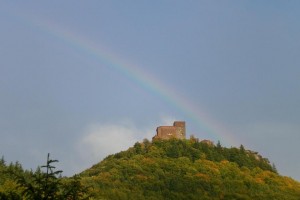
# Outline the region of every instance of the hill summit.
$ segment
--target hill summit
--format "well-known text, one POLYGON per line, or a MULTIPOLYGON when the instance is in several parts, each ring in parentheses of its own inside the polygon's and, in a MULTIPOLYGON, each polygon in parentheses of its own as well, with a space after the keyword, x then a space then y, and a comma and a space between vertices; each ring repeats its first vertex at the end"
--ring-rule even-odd
POLYGON ((215 145, 211 143, 200 141, 196 138, 192 137, 189 139, 180 139, 176 138, 164 139, 155 139, 151 142, 146 139, 142 142, 138 142, 127 150, 108 156, 104 160, 81 173, 81 175, 84 185, 88 185, 93 187, 93 195, 99 199, 201 199, 225 199, 258 199, 299 199, 300 195, 300 183, 290 178, 281 176, 277 172, 275 166, 270 164, 267 158, 264 158, 256 152, 245 149, 242 144, 239 148, 233 147, 229 148, 223 147, 219 142, 215 145))
POLYGON ((199 139, 192 136, 186 140, 185 122, 174 122, 173 126, 158 126, 156 135, 152 141, 145 139, 141 142, 137 142, 127 150, 108 156, 97 164, 79 174, 72 177, 61 177, 62 170, 56 170, 54 164, 59 160, 52 160, 48 154, 46 164, 38 167, 36 171, 23 170, 21 164, 17 162, 6 165, 4 158, 0 159, 0 200, 13 199, 17 200, 26 199, 116 199, 124 200, 129 199, 141 199, 155 200, 159 199, 218 200, 248 200, 252 199, 259 200, 300 200, 300 183, 290 178, 279 175, 274 165, 270 164, 269 160, 258 153, 244 148, 244 146, 227 148, 222 146, 219 140, 215 146, 213 141, 199 139))

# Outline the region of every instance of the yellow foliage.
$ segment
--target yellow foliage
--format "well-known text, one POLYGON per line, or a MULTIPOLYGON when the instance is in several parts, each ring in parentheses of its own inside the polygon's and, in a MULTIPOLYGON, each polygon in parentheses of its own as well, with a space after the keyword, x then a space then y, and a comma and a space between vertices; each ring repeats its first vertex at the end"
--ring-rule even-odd
POLYGON ((20 188, 18 188, 18 186, 16 182, 12 180, 9 179, 5 181, 0 187, 0 192, 6 193, 7 192, 15 192, 20 193, 22 189, 20 188))
POLYGON ((142 161, 144 164, 149 164, 150 165, 155 164, 155 162, 152 158, 146 157, 144 157, 142 161))
POLYGON ((226 165, 230 162, 227 160, 222 160, 220 163, 223 165, 226 165))
POLYGON ((148 177, 144 175, 141 174, 137 174, 135 177, 136 179, 140 181, 144 181, 148 180, 148 177))
POLYGON ((204 181, 209 181, 210 179, 210 177, 206 174, 200 173, 196 173, 195 176, 199 178, 206 180, 204 181))
POLYGON ((256 183, 260 184, 264 184, 265 183, 262 178, 257 177, 257 178, 254 179, 256 183))

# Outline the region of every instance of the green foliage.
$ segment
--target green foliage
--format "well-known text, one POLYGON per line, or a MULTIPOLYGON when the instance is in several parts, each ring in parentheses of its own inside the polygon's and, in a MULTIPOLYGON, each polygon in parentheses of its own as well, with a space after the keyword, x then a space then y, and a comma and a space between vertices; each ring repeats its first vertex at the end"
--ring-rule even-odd
POLYGON ((278 175, 274 167, 270 165, 269 161, 256 153, 245 149, 241 144, 241 148, 223 148, 219 142, 216 146, 203 143, 196 140, 175 140, 155 140, 152 143, 145 139, 142 143, 137 143, 131 148, 125 151, 109 156, 101 162, 95 165, 81 174, 84 184, 93 186, 92 192, 97 199, 209 199, 299 199, 300 195, 300 184, 292 179, 278 175))
POLYGON ((83 185, 81 181, 81 177, 78 175, 74 175, 73 177, 66 179, 64 179, 64 183, 62 185, 62 193, 63 199, 74 200, 81 200, 88 199, 92 196, 88 194, 91 188, 83 185))
POLYGON ((99 163, 78 175, 69 178, 61 177, 62 171, 55 169, 56 160, 51 160, 48 155, 46 164, 35 171, 24 171, 21 165, 17 162, 6 165, 4 158, 0 159, 0 200, 19 200, 23 199, 54 200, 64 199, 68 200, 91 199, 131 199, 140 199, 157 200, 161 199, 234 200, 248 200, 252 199, 263 200, 267 199, 288 200, 299 200, 300 194, 300 183, 290 178, 280 176, 277 172, 274 164, 270 165, 268 159, 262 157, 256 152, 246 150, 242 144, 239 148, 224 148, 219 141, 216 146, 201 142, 196 137, 189 140, 156 140, 152 142, 145 140, 141 143, 136 143, 130 149, 109 156, 99 163))
POLYGON ((46 165, 37 168, 36 172, 31 174, 30 179, 28 179, 24 176, 16 175, 18 185, 23 188, 22 196, 27 198, 30 199, 37 199, 44 200, 57 199, 61 198, 59 189, 60 185, 60 179, 57 177, 61 175, 62 171, 55 171, 55 166, 51 165, 54 163, 59 161, 55 160, 52 160, 48 157, 50 156, 48 153, 47 161, 46 165), (44 168, 46 172, 41 171, 44 168))
POLYGON ((13 172, 14 174, 18 174, 22 173, 25 174, 25 173, 22 168, 22 167, 18 162, 14 163, 11 163, 8 165, 7 166, 3 157, 2 158, 0 161, 0 200, 17 200, 21 199, 21 192, 18 188, 18 186, 15 180, 14 176, 10 175, 12 174, 7 172, 13 172))
POLYGON ((37 168, 36 172, 28 171, 24 171, 19 163, 11 164, 7 167, 3 158, 0 162, 0 200, 19 200, 23 199, 46 200, 66 200, 64 199, 71 200, 87 199, 92 195, 89 195, 89 187, 82 185, 80 176, 76 175, 70 178, 62 178, 61 175, 62 171, 55 169, 54 163, 59 162, 56 160, 51 160, 48 153, 47 161, 46 165, 37 168))

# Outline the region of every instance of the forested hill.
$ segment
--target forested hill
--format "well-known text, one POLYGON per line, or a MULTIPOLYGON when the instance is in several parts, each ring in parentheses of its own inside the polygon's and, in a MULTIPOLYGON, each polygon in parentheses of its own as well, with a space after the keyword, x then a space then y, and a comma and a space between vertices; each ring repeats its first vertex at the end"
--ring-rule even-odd
POLYGON ((270 165, 268 159, 261 157, 258 153, 244 149, 242 145, 238 148, 228 148, 222 147, 220 143, 213 145, 208 143, 200 142, 196 139, 184 140, 158 140, 151 142, 145 140, 141 143, 137 143, 126 151, 111 155, 89 169, 81 173, 82 180, 85 185, 92 186, 93 190, 93 195, 98 199, 211 199, 281 199, 291 199, 300 200, 300 183, 295 181, 291 178, 280 176, 277 172, 274 165, 270 165))
POLYGON ((36 171, 23 170, 22 166, 18 162, 7 165, 4 158, 0 159, 0 200, 47 199, 67 199, 71 200, 80 199, 119 199, 123 200, 130 199, 174 199, 239 200, 300 200, 300 183, 290 178, 281 176, 277 172, 274 166, 270 165, 269 161, 253 151, 245 150, 242 145, 238 148, 223 148, 220 143, 214 145, 208 141, 202 143, 193 138, 189 140, 156 140, 151 142, 145 139, 142 143, 137 143, 132 147, 125 151, 109 156, 99 163, 77 175, 70 177, 61 177, 61 171, 55 169, 56 160, 51 160, 48 153, 46 164, 38 167, 36 171))

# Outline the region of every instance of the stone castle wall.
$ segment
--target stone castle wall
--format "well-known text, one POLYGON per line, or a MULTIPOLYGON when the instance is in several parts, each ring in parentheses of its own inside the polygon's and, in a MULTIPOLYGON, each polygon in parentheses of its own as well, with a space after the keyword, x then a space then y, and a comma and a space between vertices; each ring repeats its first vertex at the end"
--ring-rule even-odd
POLYGON ((153 139, 169 139, 173 138, 180 139, 184 139, 186 138, 185 123, 184 121, 175 121, 173 125, 174 126, 161 126, 157 128, 156 133, 157 131, 156 136, 153 137, 153 139))

